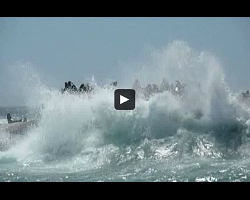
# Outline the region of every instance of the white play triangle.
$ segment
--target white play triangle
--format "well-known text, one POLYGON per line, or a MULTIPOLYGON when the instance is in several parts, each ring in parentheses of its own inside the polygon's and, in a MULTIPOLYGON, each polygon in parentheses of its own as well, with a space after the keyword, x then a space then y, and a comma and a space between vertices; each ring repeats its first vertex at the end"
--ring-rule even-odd
POLYGON ((128 101, 129 101, 129 99, 121 95, 120 96, 120 104, 122 104, 128 101))

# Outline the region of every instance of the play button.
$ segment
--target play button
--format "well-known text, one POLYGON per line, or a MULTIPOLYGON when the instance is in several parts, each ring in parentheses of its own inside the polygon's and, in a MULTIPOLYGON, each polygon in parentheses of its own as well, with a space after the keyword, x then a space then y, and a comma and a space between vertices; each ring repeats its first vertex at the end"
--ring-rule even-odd
POLYGON ((135 107, 135 91, 132 89, 116 89, 114 95, 114 105, 116 110, 133 110, 135 107))
POLYGON ((121 95, 120 96, 120 104, 122 104, 128 101, 129 101, 129 99, 121 95))

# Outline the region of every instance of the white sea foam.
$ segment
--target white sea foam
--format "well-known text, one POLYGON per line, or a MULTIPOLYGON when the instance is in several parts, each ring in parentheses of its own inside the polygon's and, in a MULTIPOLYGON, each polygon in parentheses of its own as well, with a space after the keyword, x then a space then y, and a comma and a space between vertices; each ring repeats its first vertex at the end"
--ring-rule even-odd
POLYGON ((21 67, 25 74, 25 81, 29 80, 27 77, 34 77, 30 80, 35 83, 35 87, 29 88, 30 84, 25 85, 26 90, 33 92, 27 94, 27 105, 36 106, 41 105, 39 126, 31 130, 26 138, 0 155, 0 161, 9 157, 15 158, 20 162, 31 163, 39 161, 43 163, 56 161, 60 160, 61 168, 77 168, 83 170, 109 165, 127 163, 146 159, 150 163, 151 159, 160 160, 171 160, 191 156, 213 159, 225 158, 225 154, 236 152, 241 146, 244 138, 250 131, 250 115, 249 108, 236 98, 230 91, 227 86, 221 64, 216 57, 206 52, 199 52, 191 48, 185 41, 175 41, 162 50, 154 51, 148 61, 140 64, 140 70, 131 66, 130 81, 123 85, 130 88, 137 78, 144 87, 149 83, 160 84, 163 79, 171 83, 177 80, 186 85, 183 98, 177 98, 167 91, 156 95, 147 100, 139 96, 136 101, 136 109, 132 111, 115 111, 113 104, 113 90, 96 86, 96 92, 90 95, 82 95, 62 94, 58 91, 44 86, 36 73, 32 76, 33 70, 29 71, 29 67, 21 67))

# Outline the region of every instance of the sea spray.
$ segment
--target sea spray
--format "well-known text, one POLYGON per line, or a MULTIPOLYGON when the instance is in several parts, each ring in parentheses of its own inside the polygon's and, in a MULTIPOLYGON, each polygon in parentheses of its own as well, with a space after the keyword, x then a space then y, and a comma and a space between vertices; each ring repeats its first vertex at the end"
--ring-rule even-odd
MULTIPOLYGON (((226 83, 226 79, 219 61, 216 57, 207 52, 199 52, 191 48, 185 41, 174 41, 165 48, 153 51, 151 56, 145 63, 141 62, 139 71, 136 67, 127 68, 130 74, 128 80, 132 80, 122 85, 131 88, 137 78, 144 88, 149 84, 160 84, 164 78, 169 84, 179 81, 185 86, 182 97, 177 97, 168 91, 155 94, 149 98, 144 98, 143 94, 138 96, 136 100, 136 109, 132 111, 118 111, 114 110, 113 95, 114 90, 95 85, 95 91, 91 94, 78 94, 62 93, 58 90, 52 89, 45 86, 38 81, 32 89, 34 92, 27 94, 28 98, 27 105, 39 104, 39 125, 28 132, 26 137, 7 151, 0 154, 0 159, 3 163, 3 158, 11 157, 16 159, 18 163, 28 165, 23 172, 27 173, 32 169, 37 179, 37 171, 47 173, 54 172, 56 177, 65 177, 60 172, 72 174, 76 173, 77 177, 72 175, 71 180, 92 180, 96 181, 121 180, 187 181, 210 181, 237 179, 243 181, 247 179, 250 173, 245 166, 250 166, 248 161, 234 163, 231 159, 236 155, 240 158, 248 152, 249 114, 240 101, 233 97, 226 83)), ((40 80, 37 75, 31 81, 40 80)), ((24 81, 28 82, 30 80, 25 78, 24 81)), ((125 73, 123 77, 128 77, 125 73)))

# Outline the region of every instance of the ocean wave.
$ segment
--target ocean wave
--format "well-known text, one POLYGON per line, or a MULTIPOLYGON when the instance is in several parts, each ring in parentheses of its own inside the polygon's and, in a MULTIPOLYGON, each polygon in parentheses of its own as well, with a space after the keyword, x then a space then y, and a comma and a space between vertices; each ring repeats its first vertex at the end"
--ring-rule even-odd
MULTIPOLYGON (((7 157, 13 157, 22 162, 51 162, 72 159, 71 168, 81 165, 85 169, 109 166, 119 166, 146 160, 150 163, 154 160, 168 162, 187 158, 191 159, 202 158, 218 160, 231 158, 235 156, 246 156, 249 148, 248 136, 250 132, 250 110, 247 104, 241 101, 238 95, 232 93, 225 82, 225 77, 220 62, 211 54, 194 50, 187 43, 180 41, 175 41, 162 50, 154 52, 149 62, 144 65, 139 71, 135 71, 131 82, 127 83, 126 87, 132 87, 134 80, 139 79, 142 84, 153 83, 160 84, 163 79, 172 82, 178 80, 185 84, 185 90, 182 98, 178 98, 168 91, 156 94, 147 99, 139 95, 136 100, 136 108, 132 111, 115 111, 113 103, 113 89, 107 89, 96 86, 96 92, 90 95, 74 95, 67 93, 63 94, 56 90, 42 86, 33 88, 33 92, 29 94, 29 104, 33 105, 38 102, 41 107, 39 114, 40 118, 39 125, 28 132, 24 139, 20 140, 7 151, 0 154, 0 162, 7 157)), ((197 181, 210 180, 204 177, 197 177, 197 181)))

